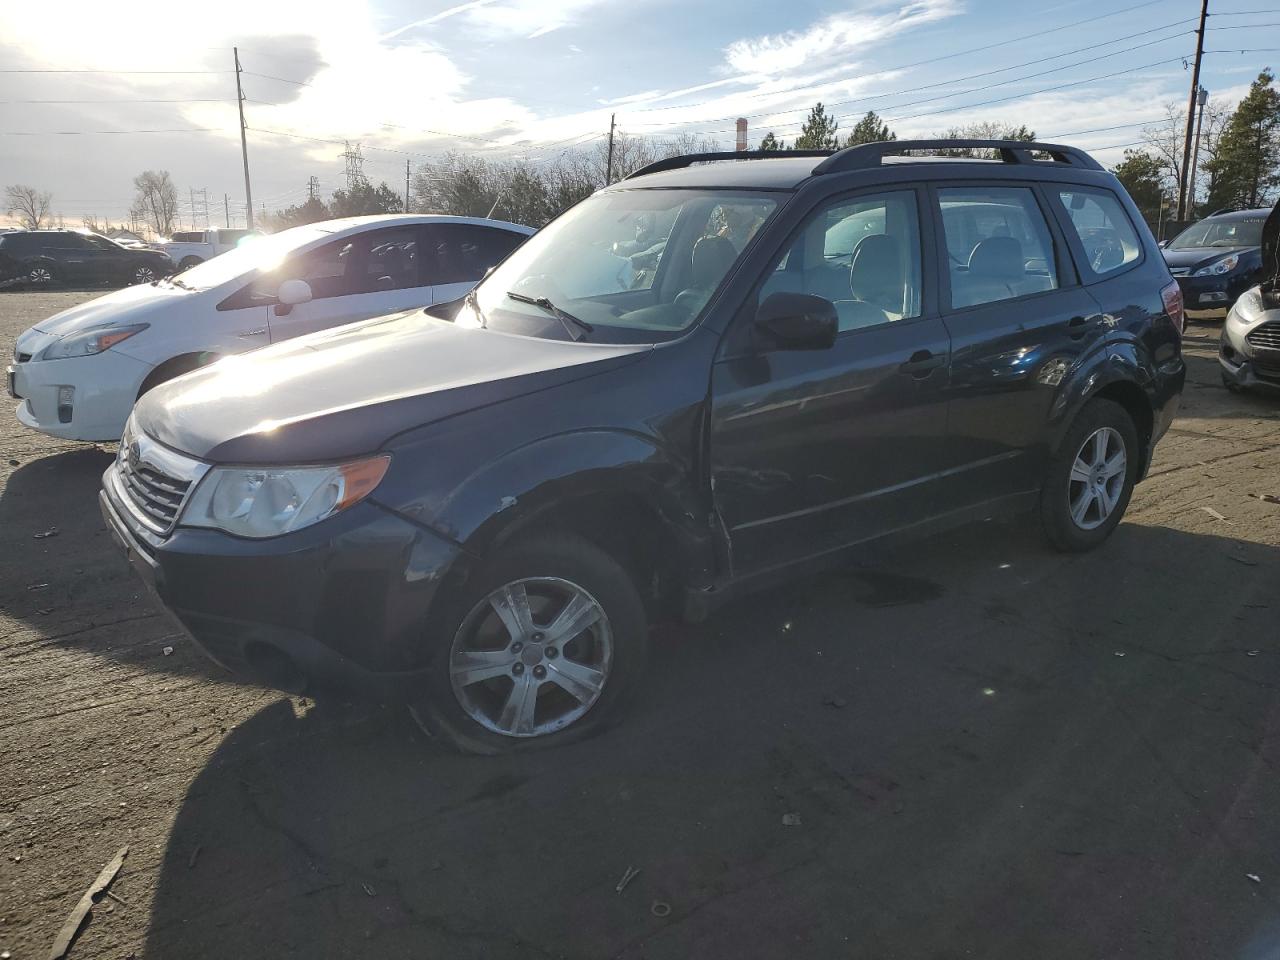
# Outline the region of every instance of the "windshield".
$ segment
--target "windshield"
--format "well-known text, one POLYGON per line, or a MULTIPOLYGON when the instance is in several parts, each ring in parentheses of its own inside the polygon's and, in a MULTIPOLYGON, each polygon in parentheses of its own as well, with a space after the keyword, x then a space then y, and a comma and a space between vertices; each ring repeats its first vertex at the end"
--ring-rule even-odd
POLYGON ((1248 247, 1261 245, 1264 219, 1229 220, 1206 219, 1189 227, 1175 238, 1167 247, 1174 250, 1207 247, 1248 247))
POLYGON ((456 318, 461 325, 485 325, 530 335, 607 342, 654 342, 676 336, 695 320, 754 235, 778 206, 774 194, 746 191, 632 189, 597 194, 579 204, 532 237, 506 259, 477 289, 474 297, 456 318))
POLYGON ((284 260, 291 252, 315 240, 329 236, 328 232, 313 225, 304 225, 267 236, 247 238, 232 250, 212 258, 176 275, 181 285, 197 290, 207 290, 254 271, 271 269, 284 260))

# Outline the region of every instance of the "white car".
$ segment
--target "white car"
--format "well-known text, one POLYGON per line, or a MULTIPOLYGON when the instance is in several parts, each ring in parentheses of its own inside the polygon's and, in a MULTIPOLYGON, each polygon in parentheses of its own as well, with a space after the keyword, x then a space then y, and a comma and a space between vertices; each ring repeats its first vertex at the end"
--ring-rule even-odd
POLYGON ((23 425, 58 438, 88 441, 118 440, 136 399, 156 385, 225 356, 343 324, 460 298, 490 269, 534 232, 532 228, 494 220, 424 215, 391 215, 325 221, 262 237, 174 277, 121 290, 69 309, 33 326, 18 337, 8 376, 9 395, 20 401, 16 415, 23 425))
POLYGON ((255 231, 225 228, 212 228, 204 230, 174 233, 171 238, 153 243, 150 247, 165 253, 177 264, 180 270, 186 270, 235 248, 246 238, 257 238, 262 236, 255 231))

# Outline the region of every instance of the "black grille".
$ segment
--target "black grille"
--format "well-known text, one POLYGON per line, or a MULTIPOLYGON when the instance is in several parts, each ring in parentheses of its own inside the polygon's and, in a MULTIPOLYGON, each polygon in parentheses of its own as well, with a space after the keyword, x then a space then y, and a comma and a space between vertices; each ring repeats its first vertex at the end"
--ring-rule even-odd
POLYGON ((1275 382, 1280 381, 1280 358, 1277 358, 1273 361, 1261 361, 1255 358, 1252 365, 1255 375, 1262 379, 1275 382))
POLYGON ((120 458, 120 471, 121 485, 133 504, 156 524, 166 531, 172 527, 190 487, 190 482, 169 476, 146 463, 135 464, 132 457, 126 454, 120 458))
POLYGON ((1262 325, 1247 334, 1246 338, 1250 345, 1257 348, 1273 350, 1280 350, 1280 323, 1272 321, 1262 325))
POLYGON ((15 350, 14 358, 17 363, 25 363, 30 361, 32 355, 28 353, 19 352, 15 350))

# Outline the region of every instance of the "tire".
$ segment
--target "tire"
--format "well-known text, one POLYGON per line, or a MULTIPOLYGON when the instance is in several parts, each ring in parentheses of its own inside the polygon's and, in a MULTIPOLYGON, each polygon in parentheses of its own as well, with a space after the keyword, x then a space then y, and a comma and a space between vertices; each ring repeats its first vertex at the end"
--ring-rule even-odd
POLYGON ((1052 459, 1041 491, 1040 514, 1043 531, 1051 544, 1062 552, 1084 552, 1095 548, 1105 541, 1120 522, 1128 506, 1136 479, 1140 453, 1137 433, 1133 420, 1125 409, 1112 401, 1097 399, 1088 403, 1077 416, 1052 459), (1125 458, 1116 471, 1115 455, 1122 452, 1125 458))
POLYGON ((129 285, 139 285, 151 282, 158 278, 159 274, 151 267, 145 265, 141 265, 136 267, 131 271, 129 285))
POLYGON ((56 284, 57 276, 53 268, 45 264, 36 264, 29 269, 27 276, 28 284, 35 288, 46 288, 56 284))
POLYGON ((202 258, 195 256, 189 256, 182 259, 178 265, 178 271, 184 271, 204 262, 202 258))
POLYGON ((615 720, 627 698, 643 677, 648 658, 649 639, 644 605, 631 577, 613 557, 584 539, 563 534, 506 546, 441 615, 419 695, 409 699, 410 714, 426 732, 461 752, 490 755, 562 745, 595 734, 615 720), (551 630, 572 601, 579 623, 596 616, 585 628, 569 627, 561 637, 561 651, 551 630), (521 591, 532 614, 526 619, 517 613, 521 591), (472 674, 467 673, 462 662, 469 651, 472 674), (512 629, 523 620, 524 630, 512 629))

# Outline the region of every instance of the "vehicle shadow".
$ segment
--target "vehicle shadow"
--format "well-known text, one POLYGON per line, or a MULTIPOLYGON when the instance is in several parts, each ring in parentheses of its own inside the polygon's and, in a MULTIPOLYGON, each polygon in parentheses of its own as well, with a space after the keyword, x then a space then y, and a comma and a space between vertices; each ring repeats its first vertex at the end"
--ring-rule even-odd
POLYGON ((1261 393, 1231 393, 1223 384, 1217 355, 1222 323, 1192 322, 1184 337, 1184 358, 1187 365, 1187 383, 1179 408, 1179 418, 1244 419, 1280 419, 1280 393, 1269 395, 1261 393))
POLYGON ((1018 529, 982 527, 882 557, 877 571, 845 569, 745 600, 706 624, 660 630, 653 673, 623 725, 581 744, 496 758, 455 757, 433 744, 396 711, 274 703, 231 731, 192 786, 174 822, 156 882, 145 957, 693 957, 866 956, 1019 958, 1260 956, 1249 945, 1277 915, 1272 896, 1245 876, 1280 876, 1276 730, 1280 660, 1275 625, 1280 549, 1129 523, 1091 556, 1051 555, 1018 529))
POLYGON ((56 644, 115 660, 177 674, 216 678, 223 676, 193 648, 180 627, 154 598, 148 595, 111 536, 99 512, 97 497, 102 475, 114 456, 114 445, 88 445, 19 464, 0 488, 0 605, 8 616, 23 621, 34 635, 23 642, 45 648, 56 644))

